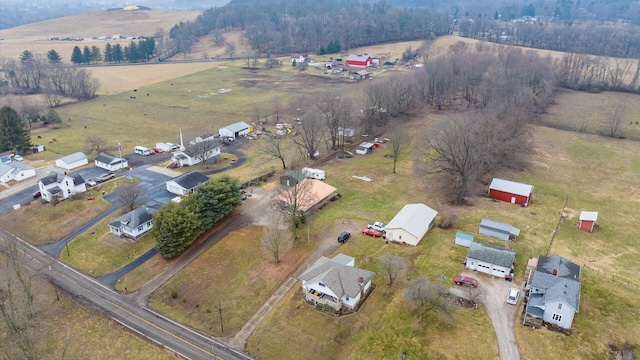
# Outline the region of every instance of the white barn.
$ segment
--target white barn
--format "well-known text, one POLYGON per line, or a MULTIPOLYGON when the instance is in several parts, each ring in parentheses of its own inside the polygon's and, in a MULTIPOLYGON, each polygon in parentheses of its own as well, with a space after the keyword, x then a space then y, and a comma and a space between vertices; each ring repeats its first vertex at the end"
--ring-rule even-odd
POLYGON ((416 204, 407 204, 401 210, 386 226, 386 236, 389 241, 416 246, 428 231, 435 223, 435 219, 437 212, 424 204, 418 203, 416 204))
POLYGON ((219 136, 222 137, 236 138, 247 134, 251 132, 251 126, 244 122, 239 122, 223 127, 219 129, 219 136))
POLYGON ((471 242, 467 253, 465 266, 469 269, 481 272, 486 274, 503 278, 510 275, 515 258, 515 251, 486 244, 471 242))
POLYGON ((128 162, 126 159, 118 157, 105 153, 100 153, 94 160, 95 166, 111 171, 115 171, 127 168, 128 166, 128 162))
POLYGON ((88 164, 88 160, 86 155, 81 152, 78 152, 68 155, 56 160, 56 166, 64 169, 69 170, 88 164))

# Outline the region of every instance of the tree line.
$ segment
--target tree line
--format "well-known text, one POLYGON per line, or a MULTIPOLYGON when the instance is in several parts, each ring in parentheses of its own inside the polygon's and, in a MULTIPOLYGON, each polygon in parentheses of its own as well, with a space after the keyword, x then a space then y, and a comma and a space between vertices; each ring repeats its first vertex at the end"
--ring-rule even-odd
POLYGON ((79 46, 75 46, 70 57, 71 62, 78 65, 83 64, 96 64, 100 62, 116 63, 127 62, 135 63, 142 62, 147 62, 156 55, 155 42, 155 38, 147 38, 137 42, 131 41, 129 45, 122 47, 118 42, 114 45, 107 43, 104 48, 104 50, 100 49, 96 44, 91 47, 85 45, 82 51, 79 46))

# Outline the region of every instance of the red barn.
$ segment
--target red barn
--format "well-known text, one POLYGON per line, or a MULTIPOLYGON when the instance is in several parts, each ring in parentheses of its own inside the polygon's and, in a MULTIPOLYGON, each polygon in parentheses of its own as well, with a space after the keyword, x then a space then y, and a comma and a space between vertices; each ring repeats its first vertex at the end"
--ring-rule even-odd
POLYGON ((349 55, 346 61, 347 66, 362 67, 366 67, 371 65, 373 61, 373 57, 367 53, 363 53, 365 54, 355 54, 349 55))
POLYGON ((582 211, 579 218, 579 229, 585 231, 592 232, 595 224, 596 219, 597 221, 598 212, 582 211))
POLYGON ((490 196, 494 199, 521 205, 527 206, 530 202, 533 190, 533 185, 525 184, 502 179, 494 178, 490 184, 489 191, 490 196))

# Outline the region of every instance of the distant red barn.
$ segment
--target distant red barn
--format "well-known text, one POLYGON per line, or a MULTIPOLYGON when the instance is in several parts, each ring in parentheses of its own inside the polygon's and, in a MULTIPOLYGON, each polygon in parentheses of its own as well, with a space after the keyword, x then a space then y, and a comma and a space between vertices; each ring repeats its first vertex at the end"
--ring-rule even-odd
POLYGON ((370 66, 373 62, 373 57, 367 53, 363 53, 365 54, 353 54, 349 55, 346 61, 347 66, 362 67, 366 67, 370 66))
POLYGON ((489 193, 491 197, 497 200, 508 202, 521 205, 523 204, 527 206, 531 200, 531 198, 534 186, 532 185, 515 182, 498 178, 494 178, 491 183, 489 189, 489 193))
POLYGON ((596 221, 598 216, 598 212, 582 211, 579 218, 579 229, 585 231, 592 232, 595 225, 595 221, 596 221))

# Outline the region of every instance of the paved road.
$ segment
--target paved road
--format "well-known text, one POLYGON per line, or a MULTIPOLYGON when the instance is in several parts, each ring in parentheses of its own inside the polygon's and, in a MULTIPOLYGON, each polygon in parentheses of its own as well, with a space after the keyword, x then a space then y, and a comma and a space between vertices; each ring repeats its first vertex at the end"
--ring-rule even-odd
POLYGON ((132 302, 94 279, 84 275, 61 263, 54 258, 0 228, 0 251, 6 251, 7 241, 15 241, 23 256, 18 256, 18 260, 25 266, 47 278, 51 281, 55 279, 56 285, 80 300, 100 310, 115 320, 143 337, 152 341, 188 359, 205 359, 219 357, 226 359, 252 359, 248 355, 228 347, 222 343, 173 321, 145 307, 132 302))
POLYGON ((154 247, 130 263, 111 273, 98 278, 99 281, 106 285, 113 286, 117 283, 118 279, 127 274, 154 256, 158 253, 157 247, 154 247))

